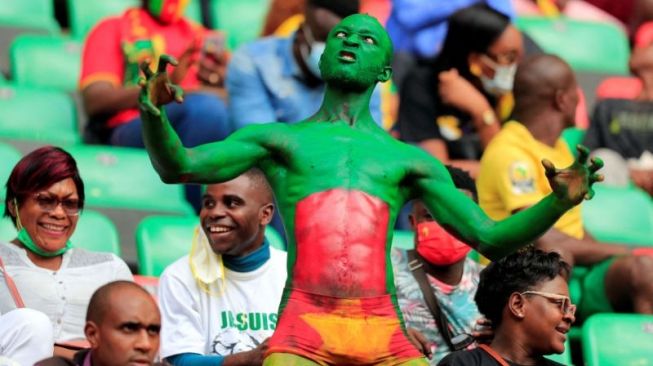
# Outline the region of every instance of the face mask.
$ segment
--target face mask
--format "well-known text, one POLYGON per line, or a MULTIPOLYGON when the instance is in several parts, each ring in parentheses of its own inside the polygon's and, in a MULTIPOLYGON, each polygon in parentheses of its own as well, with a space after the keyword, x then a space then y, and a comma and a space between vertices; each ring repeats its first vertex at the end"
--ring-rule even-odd
POLYGON ((33 253, 43 257, 53 257, 58 256, 63 254, 73 246, 69 240, 65 246, 55 251, 51 252, 46 251, 36 245, 28 233, 26 229, 22 225, 18 213, 18 205, 15 199, 14 202, 16 209, 16 223, 19 230, 17 238, 25 247, 33 253))
POLYGON ((165 24, 169 24, 174 22, 180 19, 183 15, 186 8, 188 4, 188 0, 148 0, 148 9, 151 15, 157 19, 161 22, 165 24))
POLYGON ((514 79, 517 67, 516 63, 508 65, 500 65, 493 62, 490 66, 495 72, 494 78, 491 79, 482 74, 479 76, 483 86, 483 89, 488 93, 492 95, 499 96, 511 92, 513 87, 514 79))
POLYGON ((304 44, 300 47, 300 51, 307 67, 311 73, 317 78, 321 79, 321 73, 319 67, 319 61, 321 56, 324 51, 326 46, 325 42, 320 42, 315 40, 311 31, 309 27, 304 24, 302 28, 308 44, 304 44))
POLYGON ((450 265, 459 261, 464 258, 471 249, 468 245, 460 241, 448 233, 439 225, 434 220, 417 224, 417 238, 416 249, 420 256, 433 265, 443 266, 450 265))

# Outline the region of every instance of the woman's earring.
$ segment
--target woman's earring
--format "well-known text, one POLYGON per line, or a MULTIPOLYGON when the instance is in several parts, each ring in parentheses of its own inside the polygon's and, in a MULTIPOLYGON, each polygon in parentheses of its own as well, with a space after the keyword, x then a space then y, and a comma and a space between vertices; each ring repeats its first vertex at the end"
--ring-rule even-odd
POLYGON ((477 77, 480 77, 482 73, 482 70, 480 66, 476 63, 472 63, 469 68, 471 74, 477 77))

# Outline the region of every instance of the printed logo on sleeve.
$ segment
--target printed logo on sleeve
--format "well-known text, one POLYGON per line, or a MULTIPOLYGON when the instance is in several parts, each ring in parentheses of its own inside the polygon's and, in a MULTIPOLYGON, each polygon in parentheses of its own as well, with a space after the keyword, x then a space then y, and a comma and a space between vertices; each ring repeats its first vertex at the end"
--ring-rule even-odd
POLYGON ((517 161, 511 164, 509 168, 509 174, 510 182, 513 193, 518 194, 524 194, 533 193, 535 190, 535 183, 532 171, 527 163, 517 161))

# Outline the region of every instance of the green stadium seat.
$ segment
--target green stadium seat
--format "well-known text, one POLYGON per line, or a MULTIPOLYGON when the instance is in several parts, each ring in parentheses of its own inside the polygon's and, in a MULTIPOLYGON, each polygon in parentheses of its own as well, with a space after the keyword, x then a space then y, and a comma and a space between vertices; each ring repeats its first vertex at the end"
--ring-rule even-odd
MULTIPOLYGON (((139 274, 147 276, 159 276, 168 265, 190 252, 191 244, 194 233, 199 224, 199 218, 194 216, 179 217, 171 216, 149 216, 140 222, 136 230, 136 245, 138 258, 139 274)), ((268 226, 265 234, 271 246, 281 250, 286 250, 281 237, 272 227, 268 226)))
POLYGON ((392 243, 392 248, 397 248, 403 250, 409 250, 414 249, 413 232, 408 230, 395 230, 393 234, 392 243))
MULTIPOLYGON (((81 248, 91 251, 102 252, 108 252, 120 256, 121 252, 118 237, 118 233, 114 224, 104 215, 96 211, 84 209, 80 215, 76 229, 70 240, 74 247, 81 248)), ((3 217, 0 221, 0 241, 5 242, 12 240, 16 237, 17 232, 13 224, 9 218, 3 217)), ((4 204, 0 206, 4 213, 4 204)))
POLYGON ((636 245, 644 245, 653 246, 653 205, 650 198, 647 194, 635 187, 612 187, 597 183, 594 187, 596 193, 594 199, 583 202, 583 223, 586 230, 599 241, 624 243, 636 245))
POLYGON ((81 43, 62 36, 21 35, 14 39, 10 49, 10 57, 11 73, 15 84, 24 86, 54 89, 71 92, 76 90, 81 69, 81 43))
POLYGON ((582 345, 584 362, 586 366, 653 366, 653 315, 603 313, 591 316, 584 324, 582 328, 582 345))
POLYGON ((596 72, 615 74, 628 74, 628 62, 630 53, 627 36, 623 31, 613 24, 597 22, 575 20, 564 17, 555 19, 544 17, 517 17, 516 22, 517 27, 531 37, 544 51, 558 55, 569 63, 575 71, 596 72))
POLYGON ((4 17, 13 17, 20 18, 18 17, 32 18, 39 21, 55 21, 54 10, 54 1, 50 0, 3 0, 0 9, 0 19, 4 17))
POLYGON ((210 4, 211 8, 210 16, 214 28, 225 32, 227 37, 227 47, 234 51, 239 45, 253 40, 259 37, 269 4, 269 0, 212 0, 210 4))
POLYGON ((130 7, 136 7, 140 6, 141 0, 118 0, 104 1, 82 0, 67 0, 69 20, 70 24, 71 34, 75 39, 83 40, 92 27, 96 25, 101 20, 106 17, 120 14, 126 9, 130 7))
POLYGON ((64 92, 34 89, 25 87, 5 85, 0 88, 0 135, 0 139, 7 140, 27 140, 38 141, 60 145, 78 143, 81 139, 77 127, 75 106, 73 100, 64 92))
POLYGON ((176 214, 192 214, 194 211, 184 198, 183 186, 163 183, 153 168, 146 151, 142 149, 100 146, 75 145, 66 149, 76 159, 81 176, 85 183, 87 203, 89 207, 115 208, 164 212, 176 214))
POLYGON ((4 143, 0 143, 0 162, 2 162, 0 165, 0 199, 4 199, 5 195, 5 185, 14 167, 21 157, 21 153, 13 147, 4 143))
POLYGON ((567 144, 570 150, 576 157, 577 151, 576 147, 578 144, 582 144, 586 131, 583 129, 574 127, 570 128, 566 128, 562 133, 562 138, 567 144))

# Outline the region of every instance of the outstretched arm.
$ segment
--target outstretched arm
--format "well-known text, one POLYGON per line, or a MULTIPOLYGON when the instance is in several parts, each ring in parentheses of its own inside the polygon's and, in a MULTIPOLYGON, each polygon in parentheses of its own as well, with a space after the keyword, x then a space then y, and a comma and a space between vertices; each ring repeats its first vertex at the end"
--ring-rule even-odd
POLYGON ((145 62, 141 68, 146 77, 140 80, 141 89, 139 100, 139 106, 142 122, 144 143, 154 167, 164 182, 169 183, 191 182, 196 183, 212 183, 224 181, 234 178, 255 165, 262 159, 268 156, 268 151, 253 140, 256 131, 245 129, 234 134, 223 141, 202 145, 191 149, 185 148, 169 121, 162 106, 174 100, 179 103, 183 102, 183 92, 180 87, 171 83, 165 70, 168 64, 176 65, 176 60, 170 56, 162 55, 157 72, 153 73, 145 62))
POLYGON ((548 161, 543 161, 553 192, 529 208, 498 222, 492 220, 470 199, 456 189, 443 165, 434 161, 427 176, 417 181, 420 197, 440 224, 457 235, 464 241, 475 247, 481 253, 491 259, 498 259, 535 240, 548 230, 568 209, 581 202, 584 198, 589 199, 593 196, 592 184, 603 178, 595 173, 602 165, 601 160, 594 160, 587 166, 588 150, 579 146, 579 157, 569 168, 558 170, 548 161))

